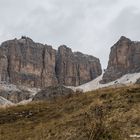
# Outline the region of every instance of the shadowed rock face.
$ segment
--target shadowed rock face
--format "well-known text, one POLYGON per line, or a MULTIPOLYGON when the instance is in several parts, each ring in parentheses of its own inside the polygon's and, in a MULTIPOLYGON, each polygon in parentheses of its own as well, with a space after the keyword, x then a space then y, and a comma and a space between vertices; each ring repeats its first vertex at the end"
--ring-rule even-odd
POLYGON ((75 86, 89 81, 95 78, 101 74, 101 66, 99 61, 100 60, 96 58, 91 56, 84 55, 80 53, 73 53, 70 48, 68 48, 64 46, 59 47, 58 51, 54 50, 51 46, 45 45, 39 43, 35 43, 34 41, 27 37, 22 37, 22 38, 18 40, 16 39, 4 42, 1 46, 0 49, 0 81, 5 81, 10 83, 23 85, 31 87, 45 87, 60 84, 64 84, 70 86, 75 86))
POLYGON ((112 81, 113 81, 119 78, 125 74, 131 73, 140 72, 140 42, 136 42, 132 41, 129 39, 123 36, 122 36, 118 42, 111 48, 111 52, 109 58, 108 66, 106 71, 105 72, 103 76, 103 81, 102 79, 101 83, 106 83, 112 81))

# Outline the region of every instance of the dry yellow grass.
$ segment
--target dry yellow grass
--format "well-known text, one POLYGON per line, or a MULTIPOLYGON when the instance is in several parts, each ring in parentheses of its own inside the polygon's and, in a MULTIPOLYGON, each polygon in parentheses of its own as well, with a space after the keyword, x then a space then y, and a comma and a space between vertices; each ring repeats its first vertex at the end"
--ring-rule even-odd
POLYGON ((138 86, 131 87, 103 89, 87 93, 74 95, 70 97, 60 98, 56 100, 49 102, 32 103, 27 105, 22 105, 8 108, 4 109, 0 109, 0 140, 131 140, 130 135, 135 134, 140 134, 140 87, 138 86))

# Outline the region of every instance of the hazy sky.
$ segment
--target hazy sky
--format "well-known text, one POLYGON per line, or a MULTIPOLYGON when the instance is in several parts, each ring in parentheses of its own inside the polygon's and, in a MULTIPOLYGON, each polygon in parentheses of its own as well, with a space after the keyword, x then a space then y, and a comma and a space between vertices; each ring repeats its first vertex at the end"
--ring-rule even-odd
POLYGON ((75 51, 80 51, 84 53, 93 55, 100 58, 103 67, 105 68, 107 64, 110 50, 110 48, 122 35, 127 37, 133 40, 140 40, 140 0, 0 0, 0 42, 4 41, 9 39, 18 38, 23 35, 27 36, 33 39, 34 41, 52 45, 54 48, 58 48, 60 45, 64 44, 71 48, 75 51))

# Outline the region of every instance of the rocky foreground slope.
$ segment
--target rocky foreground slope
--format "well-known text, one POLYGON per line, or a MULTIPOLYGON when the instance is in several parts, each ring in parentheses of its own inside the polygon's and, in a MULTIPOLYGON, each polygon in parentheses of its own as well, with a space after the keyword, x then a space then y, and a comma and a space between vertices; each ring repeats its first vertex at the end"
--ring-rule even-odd
POLYGON ((137 140, 140 138, 131 138, 136 135, 139 136, 140 134, 140 86, 135 86, 133 87, 126 87, 114 89, 105 89, 94 91, 84 94, 76 94, 70 97, 66 97, 59 99, 52 101, 54 102, 35 103, 22 106, 11 107, 6 109, 0 109, 0 140, 54 140, 133 140, 137 140))
POLYGON ((0 49, 0 81, 5 81, 14 84, 23 85, 31 87, 45 87, 53 85, 62 84, 71 86, 75 86, 80 85, 89 81, 95 78, 100 75, 101 75, 102 72, 100 63, 99 59, 92 56, 86 55, 83 54, 79 52, 73 53, 71 49, 65 46, 64 45, 59 47, 58 50, 53 49, 51 46, 45 45, 39 43, 35 43, 32 39, 26 37, 22 37, 20 40, 16 39, 8 41, 5 42, 1 44, 0 49))
POLYGON ((129 39, 123 36, 122 36, 117 43, 112 46, 111 49, 107 70, 105 72, 103 76, 103 81, 102 79, 101 83, 107 83, 115 80, 126 74, 131 73, 133 73, 140 72, 140 42, 132 41, 129 39))

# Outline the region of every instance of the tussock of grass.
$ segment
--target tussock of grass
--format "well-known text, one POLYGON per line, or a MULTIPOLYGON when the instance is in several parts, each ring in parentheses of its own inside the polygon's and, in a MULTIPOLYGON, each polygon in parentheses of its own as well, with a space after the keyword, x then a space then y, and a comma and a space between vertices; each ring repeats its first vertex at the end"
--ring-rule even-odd
POLYGON ((0 109, 0 140, 125 140, 132 140, 128 135, 136 134, 140 133, 140 86, 134 86, 132 87, 118 88, 116 89, 112 88, 99 90, 82 94, 73 95, 62 98, 56 99, 50 102, 45 102, 31 103, 27 105, 22 105, 8 108, 4 109, 0 109))

